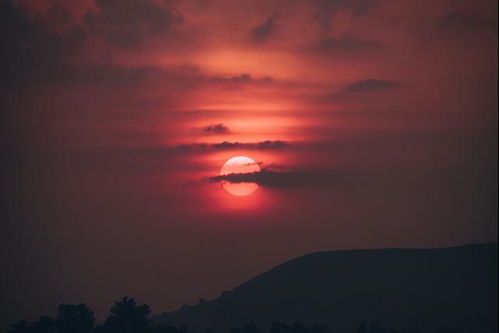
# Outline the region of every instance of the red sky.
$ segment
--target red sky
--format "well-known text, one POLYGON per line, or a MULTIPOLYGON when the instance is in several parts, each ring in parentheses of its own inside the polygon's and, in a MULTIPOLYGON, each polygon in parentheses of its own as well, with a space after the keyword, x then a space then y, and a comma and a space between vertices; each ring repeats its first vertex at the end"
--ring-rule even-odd
POLYGON ((208 299, 285 260, 314 251, 352 248, 431 247, 497 240, 497 1, 300 0, 85 0, 1 0, 0 15, 2 58, 0 70, 3 146, 2 176, 6 181, 2 226, 2 300, 10 306, 3 322, 32 317, 65 302, 87 302, 102 317, 109 304, 125 294, 151 305, 155 312, 168 311, 203 297, 208 299), (226 160, 241 154, 255 159, 265 171, 257 179, 260 188, 249 197, 232 197, 214 178, 226 160))

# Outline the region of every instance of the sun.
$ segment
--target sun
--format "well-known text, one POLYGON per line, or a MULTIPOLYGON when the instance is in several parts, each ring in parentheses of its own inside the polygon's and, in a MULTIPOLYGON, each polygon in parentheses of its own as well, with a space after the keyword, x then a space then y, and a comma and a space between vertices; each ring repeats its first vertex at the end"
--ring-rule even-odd
MULTIPOLYGON (((261 171, 261 170, 257 162, 249 157, 243 156, 239 156, 228 159, 224 164, 220 171, 221 176, 232 174, 250 173, 257 172, 261 171)), ((226 181, 221 183, 225 190, 231 194, 237 196, 247 196, 251 194, 258 189, 258 185, 255 183, 233 183, 226 181)))

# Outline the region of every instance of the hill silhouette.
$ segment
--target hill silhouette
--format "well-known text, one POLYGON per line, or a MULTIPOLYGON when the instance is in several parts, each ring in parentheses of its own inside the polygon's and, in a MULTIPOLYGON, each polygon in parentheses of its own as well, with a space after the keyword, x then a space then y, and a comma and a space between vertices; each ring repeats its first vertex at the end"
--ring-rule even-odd
POLYGON ((461 331, 497 331, 498 286, 497 244, 481 244, 440 249, 406 249, 350 250, 313 253, 284 263, 250 280, 231 291, 212 301, 203 301, 194 306, 185 306, 176 311, 152 317, 151 324, 189 325, 193 329, 211 329, 219 331, 227 331, 231 328, 251 322, 266 328, 274 321, 286 323, 300 322, 324 324, 336 331, 354 331, 361 321, 380 322, 392 328, 425 330, 454 329, 461 331))

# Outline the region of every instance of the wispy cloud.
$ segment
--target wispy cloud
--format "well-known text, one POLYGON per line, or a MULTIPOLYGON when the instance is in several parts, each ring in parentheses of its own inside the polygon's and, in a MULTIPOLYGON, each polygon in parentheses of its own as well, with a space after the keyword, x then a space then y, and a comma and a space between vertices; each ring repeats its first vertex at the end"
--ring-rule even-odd
POLYGON ((259 172, 221 175, 210 177, 209 181, 213 182, 250 183, 256 183, 262 186, 271 188, 292 189, 294 188, 299 189, 322 189, 331 188, 339 184, 335 171, 311 170, 305 170, 290 172, 273 171, 271 170, 264 169, 259 172))
POLYGON ((262 42, 267 39, 270 34, 274 31, 276 27, 275 20, 275 15, 271 15, 260 25, 257 26, 252 29, 251 28, 250 34, 254 42, 258 42, 256 43, 262 42))
POLYGON ((185 151, 196 150, 226 150, 237 149, 260 150, 265 150, 280 149, 288 147, 289 143, 285 141, 277 140, 265 140, 267 141, 255 142, 249 142, 245 143, 241 142, 233 142, 225 141, 218 143, 200 143, 188 144, 180 145, 176 147, 179 150, 185 151))
POLYGON ((229 128, 223 124, 222 123, 218 123, 218 124, 209 125, 204 127, 201 129, 203 133, 208 134, 215 134, 213 135, 221 134, 225 134, 230 132, 229 128))
POLYGON ((387 90, 399 87, 400 83, 395 81, 369 78, 364 80, 360 80, 350 84, 341 91, 348 92, 357 92, 370 91, 387 90))
POLYGON ((335 55, 350 55, 362 53, 381 49, 385 46, 382 43, 376 40, 369 40, 347 34, 343 35, 343 36, 335 38, 332 37, 323 39, 313 45, 309 47, 309 51, 320 54, 328 56, 335 55))

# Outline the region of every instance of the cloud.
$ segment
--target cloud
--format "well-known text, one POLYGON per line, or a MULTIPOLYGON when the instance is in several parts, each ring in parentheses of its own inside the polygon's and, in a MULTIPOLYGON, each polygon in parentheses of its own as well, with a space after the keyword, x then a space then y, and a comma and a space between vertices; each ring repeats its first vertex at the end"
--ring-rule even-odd
POLYGON ((242 83, 261 82, 268 82, 272 80, 272 78, 267 76, 259 79, 256 79, 251 76, 251 74, 245 73, 236 76, 226 77, 214 77, 208 78, 208 81, 218 83, 242 83))
POLYGON ((345 92, 358 92, 371 91, 388 90, 399 87, 400 85, 398 82, 394 81, 369 78, 364 80, 357 81, 345 87, 342 91, 345 92))
POLYGON ((319 12, 325 15, 334 15, 337 11, 342 10, 350 10, 355 15, 366 15, 373 6, 378 0, 313 0, 313 2, 317 8, 319 12))
MULTIPOLYGON (((135 47, 151 37, 170 32, 183 21, 182 15, 174 9, 151 0, 96 0, 94 10, 87 9, 77 20, 64 2, 58 2, 46 9, 46 13, 32 13, 32 4, 10 0, 1 0, 0 5, 0 27, 2 31, 0 38, 0 47, 3 51, 0 66, 0 85, 8 86, 25 81, 50 80, 63 76, 72 77, 76 76, 89 77, 97 67, 87 66, 99 57, 84 61, 84 65, 74 60, 97 50, 95 40, 103 39, 109 44, 126 48, 135 47), (89 75, 82 73, 81 68, 90 71, 89 75)), ((118 72, 114 66, 102 65, 106 70, 100 77, 108 77, 118 72)), ((134 75, 138 74, 138 70, 130 70, 134 75)), ((128 72, 123 69, 120 73, 128 72)))
POLYGON ((215 124, 206 126, 201 129, 203 133, 210 134, 225 134, 230 132, 229 128, 223 124, 221 123, 217 124, 215 124))
POLYGON ((320 40, 317 44, 310 46, 310 51, 315 52, 326 55, 347 54, 357 54, 380 49, 385 46, 379 42, 375 40, 366 40, 358 38, 348 34, 346 34, 338 38, 327 38, 320 40))
MULTIPOLYGON (((322 102, 328 102, 346 100, 358 100, 358 94, 362 93, 375 92, 389 91, 400 87, 400 83, 395 81, 369 78, 362 80, 356 81, 339 90, 335 92, 323 95, 318 97, 318 100, 322 102)), ((359 115, 364 114, 363 112, 360 112, 359 115)), ((374 113, 370 112, 368 113, 372 115, 374 113)))
POLYGON ((456 11, 450 11, 443 15, 438 18, 435 24, 438 29, 445 31, 460 33, 478 31, 476 32, 485 31, 497 31, 497 20, 477 15, 464 13, 456 11))
POLYGON ((262 24, 257 26, 252 29, 251 28, 250 34, 253 41, 259 43, 265 41, 271 33, 275 30, 276 26, 275 21, 275 15, 270 15, 262 24))
POLYGON ((10 86, 16 83, 22 83, 52 76, 55 72, 68 57, 80 48, 85 39, 85 33, 81 28, 76 26, 59 33, 44 29, 38 21, 33 21, 28 15, 25 7, 19 5, 13 0, 1 0, 0 5, 0 28, 2 32, 0 36, 0 49, 2 49, 2 60, 0 64, 0 85, 10 86))
POLYGON ((331 18, 340 11, 349 11, 356 17, 368 14, 369 10, 373 7, 378 0, 312 0, 312 4, 316 7, 316 18, 320 20, 325 29, 332 29, 332 22, 331 18))
POLYGON ((201 73, 198 67, 189 65, 166 67, 150 66, 125 67, 105 64, 107 65, 82 65, 71 68, 71 75, 68 76, 63 73, 65 79, 71 82, 84 83, 96 86, 106 86, 116 88, 136 88, 138 84, 145 85, 153 85, 161 83, 163 87, 169 88, 175 90, 184 89, 202 81, 201 73))
POLYGON ((200 143, 194 144, 180 145, 175 148, 182 151, 201 150, 227 150, 236 149, 259 150, 267 150, 280 149, 289 147, 289 143, 285 141, 277 140, 272 141, 267 139, 266 141, 245 143, 237 142, 231 142, 225 141, 218 143, 200 143))
POLYGON ((339 186, 339 179, 334 171, 309 170, 305 170, 290 172, 273 171, 264 169, 258 172, 221 175, 210 177, 207 179, 212 182, 225 182, 238 183, 247 182, 256 183, 264 187, 286 189, 325 189, 339 186))
POLYGON ((155 36, 169 31, 182 23, 184 19, 182 14, 175 9, 159 2, 146 0, 96 0, 95 4, 98 9, 94 12, 89 12, 85 18, 85 21, 91 33, 95 36, 103 36, 110 44, 122 47, 128 48, 136 46, 151 36, 155 36))

